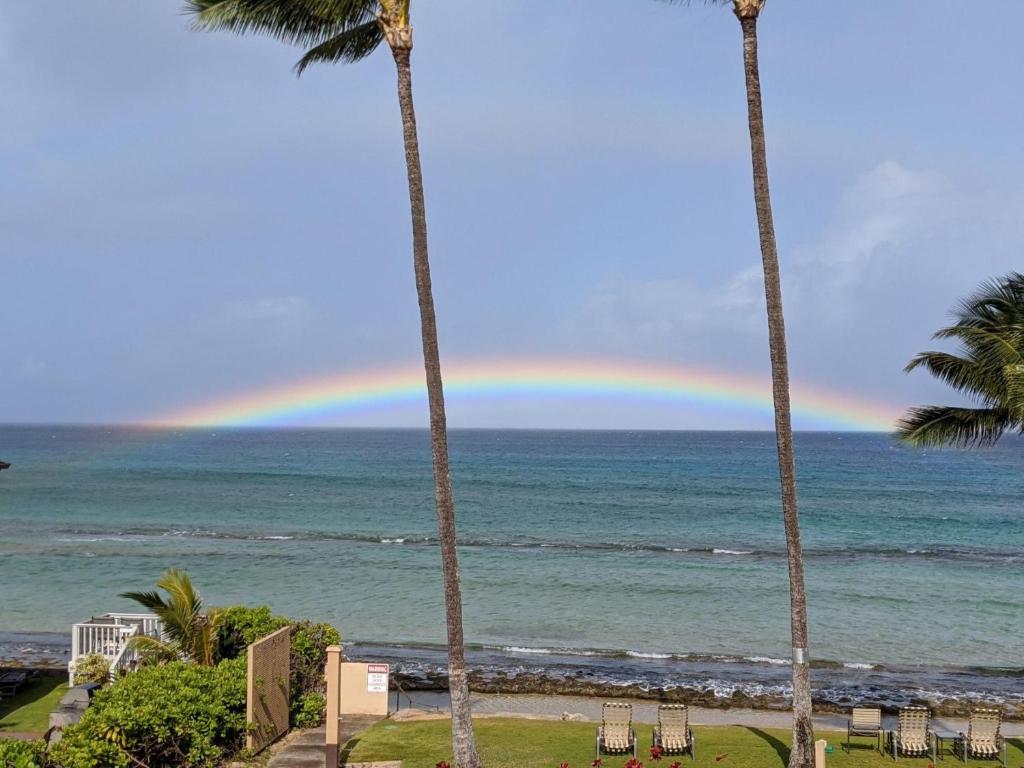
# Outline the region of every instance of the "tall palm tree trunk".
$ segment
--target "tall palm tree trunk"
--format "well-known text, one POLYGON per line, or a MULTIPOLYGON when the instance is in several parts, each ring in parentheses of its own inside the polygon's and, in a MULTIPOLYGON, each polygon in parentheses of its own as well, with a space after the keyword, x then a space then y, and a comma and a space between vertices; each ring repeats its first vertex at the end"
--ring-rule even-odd
POLYGON ((481 763, 473 731, 465 666, 461 592, 459 578, 454 502, 451 483, 443 386, 428 254, 425 202, 412 88, 410 59, 412 46, 412 27, 385 27, 397 68, 398 90, 403 126, 413 232, 413 250, 416 284, 421 320, 421 334, 428 395, 435 496, 443 571, 448 645, 449 679, 452 716, 453 755, 458 768, 480 768, 481 763))
POLYGON ((806 600, 797 501, 797 493, 791 417, 788 365, 779 263, 770 197, 757 48, 757 9, 738 8, 737 13, 742 29, 749 126, 753 172, 754 197, 759 229, 765 283, 777 445, 789 570, 793 656, 793 744, 789 762, 790 768, 814 768, 811 690, 810 681, 806 600))

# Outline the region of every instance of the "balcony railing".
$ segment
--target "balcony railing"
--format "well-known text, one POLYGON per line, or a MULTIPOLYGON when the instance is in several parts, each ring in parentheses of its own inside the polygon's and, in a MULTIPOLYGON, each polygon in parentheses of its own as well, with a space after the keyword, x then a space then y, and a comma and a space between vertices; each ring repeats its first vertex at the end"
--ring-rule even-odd
POLYGON ((110 661, 112 678, 121 670, 134 668, 138 661, 137 653, 128 647, 129 640, 136 636, 162 637, 163 625, 156 616, 149 614, 108 613, 73 625, 71 658, 68 665, 69 677, 69 684, 73 684, 75 664, 80 657, 91 654, 99 654, 110 661))

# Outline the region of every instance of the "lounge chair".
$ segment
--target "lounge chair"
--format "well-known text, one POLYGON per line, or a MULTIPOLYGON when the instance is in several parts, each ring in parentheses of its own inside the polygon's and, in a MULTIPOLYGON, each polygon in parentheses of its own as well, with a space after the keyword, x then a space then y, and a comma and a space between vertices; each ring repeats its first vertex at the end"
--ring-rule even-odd
POLYGON ((688 707, 684 705, 660 705, 658 709, 658 724, 653 731, 653 745, 658 748, 666 755, 689 753, 692 759, 696 761, 694 736, 688 724, 688 707))
POLYGON ((967 735, 961 733, 954 741, 954 751, 965 763, 968 757, 998 760, 1003 767, 1007 766, 1006 744, 1000 732, 1001 722, 1001 711, 993 708, 979 708, 971 712, 967 735))
POLYGON ((853 707, 848 724, 848 735, 843 749, 849 754, 853 736, 872 737, 876 739, 876 749, 881 752, 882 729, 881 724, 881 711, 879 708, 853 707))
POLYGON ((901 756, 919 756, 926 755, 933 750, 932 737, 930 727, 930 713, 928 709, 923 707, 906 707, 899 710, 899 720, 897 730, 888 732, 888 743, 890 752, 896 761, 901 756))
POLYGON ((606 702, 603 706, 603 712, 602 725, 598 728, 596 743, 596 757, 600 758, 601 753, 630 753, 636 758, 637 742, 635 732, 632 727, 632 704, 606 702))
POLYGON ((29 674, 23 671, 14 670, 0 673, 0 698, 14 696, 25 683, 28 680, 29 674))

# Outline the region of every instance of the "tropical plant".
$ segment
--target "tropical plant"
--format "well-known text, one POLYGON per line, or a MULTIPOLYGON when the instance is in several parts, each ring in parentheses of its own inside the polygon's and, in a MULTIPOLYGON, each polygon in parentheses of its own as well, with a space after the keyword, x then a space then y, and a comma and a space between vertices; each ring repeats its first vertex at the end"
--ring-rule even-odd
POLYGON ((903 441, 914 446, 988 446, 997 442, 1004 433, 1015 431, 1024 435, 1024 274, 1013 272, 1001 279, 984 283, 976 293, 963 300, 954 313, 955 323, 936 332, 932 339, 950 339, 959 343, 958 354, 930 350, 919 354, 904 368, 908 372, 921 367, 956 390, 969 396, 978 407, 946 406, 929 405, 911 408, 897 426, 897 435, 903 441))
MULTIPOLYGON (((778 254, 770 196, 766 143, 759 70, 757 24, 766 0, 707 0, 716 5, 730 5, 741 26, 755 207, 759 231, 767 309, 775 426, 784 524, 787 546, 790 593, 791 634, 793 650, 792 676, 793 682, 793 742, 788 765, 792 768, 812 768, 814 764, 812 710, 806 600, 803 560, 798 513, 795 459, 792 431, 788 360, 778 254)), ((687 0, 667 0, 674 4, 687 0)))
POLYGON ((202 599, 186 572, 176 569, 168 569, 155 586, 167 593, 166 598, 157 591, 139 592, 125 592, 120 596, 133 600, 154 613, 163 623, 163 636, 159 638, 139 635, 130 639, 129 644, 145 662, 166 662, 181 659, 189 660, 200 665, 211 666, 215 663, 218 629, 223 613, 217 609, 210 609, 204 613, 202 599))
POLYGON ((78 685, 93 683, 105 684, 110 681, 111 665, 110 661, 100 653, 91 653, 79 657, 74 663, 73 684, 78 685))
POLYGON ((313 63, 359 62, 387 41, 397 69, 398 98, 402 120, 412 224, 413 261, 421 326, 421 338, 428 398, 434 484, 444 584, 454 756, 459 768, 478 768, 481 764, 473 731, 465 664, 461 590, 459 579, 454 499, 451 482, 443 385, 429 263, 424 192, 411 75, 413 29, 410 23, 410 0, 185 0, 186 11, 194 16, 196 28, 267 35, 307 49, 295 67, 299 73, 313 63))

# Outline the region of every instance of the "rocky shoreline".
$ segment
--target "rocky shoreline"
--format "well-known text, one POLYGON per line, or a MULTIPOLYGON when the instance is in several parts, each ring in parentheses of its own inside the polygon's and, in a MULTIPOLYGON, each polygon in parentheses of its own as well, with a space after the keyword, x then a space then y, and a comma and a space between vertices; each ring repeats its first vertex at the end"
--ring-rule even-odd
MULTIPOLYGON (((774 695, 753 695, 737 690, 725 698, 706 688, 682 686, 670 688, 655 688, 634 684, 619 685, 574 678, 555 678, 535 673, 510 674, 498 671, 485 673, 472 671, 468 674, 470 691, 481 694, 571 696, 594 698, 621 698, 664 703, 679 703, 706 709, 746 709, 770 711, 788 711, 791 705, 788 698, 774 695)), ((980 705, 991 706, 992 702, 981 699, 961 698, 932 699, 911 697, 900 706, 917 705, 929 707, 934 716, 963 718, 969 716, 972 709, 980 705)), ((398 672, 392 675, 404 691, 447 692, 447 676, 443 674, 405 674, 398 672)), ((839 702, 816 694, 812 699, 816 713, 847 714, 853 702, 839 702)), ((878 706, 887 714, 896 714, 900 707, 883 700, 857 700, 856 705, 878 706)), ((1024 707, 1001 704, 1005 719, 1024 722, 1024 707)))

